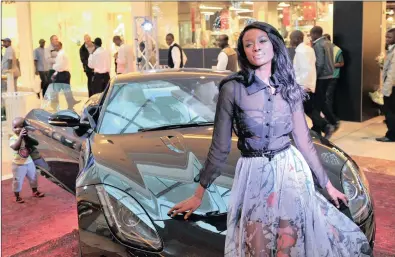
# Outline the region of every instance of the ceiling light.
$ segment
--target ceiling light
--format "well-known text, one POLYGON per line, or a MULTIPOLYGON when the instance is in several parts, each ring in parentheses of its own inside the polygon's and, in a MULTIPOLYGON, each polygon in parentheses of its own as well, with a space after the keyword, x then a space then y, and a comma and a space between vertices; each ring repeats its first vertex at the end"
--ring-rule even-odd
POLYGON ((247 1, 242 3, 248 5, 253 5, 255 3, 247 1))
POLYGON ((230 7, 229 10, 234 11, 250 11, 250 9, 240 8, 230 7))
POLYGON ((254 11, 252 10, 245 9, 245 10, 236 11, 236 13, 251 13, 254 11))
POLYGON ((200 5, 199 7, 200 9, 215 10, 221 10, 224 8, 220 7, 208 6, 200 5))
POLYGON ((282 2, 277 5, 280 7, 289 7, 290 5, 284 2, 282 2))
POLYGON ((202 11, 201 14, 208 15, 214 15, 214 12, 204 11, 202 11))
POLYGON ((143 25, 141 25, 144 31, 151 31, 153 27, 153 24, 150 22, 146 20, 141 24, 143 25))

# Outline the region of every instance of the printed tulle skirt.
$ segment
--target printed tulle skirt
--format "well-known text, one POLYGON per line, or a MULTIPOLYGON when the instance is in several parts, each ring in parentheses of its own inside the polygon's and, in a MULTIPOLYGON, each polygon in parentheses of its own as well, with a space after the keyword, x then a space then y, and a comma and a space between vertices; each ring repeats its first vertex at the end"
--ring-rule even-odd
POLYGON ((371 256, 371 250, 367 239, 356 224, 342 213, 319 193, 315 191, 312 175, 308 165, 299 151, 292 147, 287 150, 278 154, 269 162, 267 158, 262 157, 252 158, 240 158, 238 162, 230 199, 227 224, 227 232, 225 248, 225 256, 230 257, 258 256, 263 257, 270 256, 283 257, 287 256, 298 257, 338 257, 371 256))

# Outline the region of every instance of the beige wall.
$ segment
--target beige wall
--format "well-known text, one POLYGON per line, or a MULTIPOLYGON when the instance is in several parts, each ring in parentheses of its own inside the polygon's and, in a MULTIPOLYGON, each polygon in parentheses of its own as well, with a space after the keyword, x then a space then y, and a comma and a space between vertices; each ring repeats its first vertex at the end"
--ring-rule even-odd
POLYGON ((152 14, 157 17, 158 35, 158 44, 159 48, 167 48, 165 38, 167 33, 173 33, 175 38, 175 42, 179 42, 178 9, 178 2, 152 2, 153 9, 152 14))
POLYGON ((84 34, 90 34, 92 38, 99 37, 103 40, 103 46, 114 51, 116 50, 111 38, 115 35, 122 35, 126 43, 134 45, 134 16, 149 16, 151 12, 151 4, 148 2, 118 2, 110 4, 105 2, 65 2, 21 2, 13 4, 2 4, 2 36, 10 37, 13 41, 13 45, 17 52, 18 57, 23 50, 24 54, 20 59, 23 79, 18 81, 24 87, 31 87, 31 72, 34 67, 32 53, 33 49, 38 47, 38 41, 42 38, 47 41, 46 46, 50 43, 49 39, 51 35, 57 35, 62 43, 71 61, 71 85, 74 90, 86 91, 86 77, 82 69, 79 54, 79 49, 83 39, 84 34), (20 47, 19 42, 24 42, 24 48, 20 47))

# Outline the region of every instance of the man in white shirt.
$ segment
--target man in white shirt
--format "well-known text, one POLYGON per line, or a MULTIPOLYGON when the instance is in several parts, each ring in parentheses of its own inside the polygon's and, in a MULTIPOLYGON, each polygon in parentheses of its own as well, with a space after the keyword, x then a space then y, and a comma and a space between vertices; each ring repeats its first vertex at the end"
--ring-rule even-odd
POLYGON ((222 71, 229 70, 233 72, 237 72, 237 64, 238 60, 236 51, 232 48, 229 45, 228 40, 229 42, 229 37, 225 34, 222 35, 218 37, 218 46, 223 50, 219 53, 218 57, 218 61, 216 69, 219 71, 222 71))
POLYGON ((119 37, 121 36, 114 36, 113 39, 114 44, 119 47, 118 53, 115 56, 117 66, 117 70, 116 73, 119 74, 124 74, 136 71, 136 61, 134 51, 132 46, 123 43, 121 38, 119 37))
POLYGON ((63 49, 62 43, 59 41, 54 45, 54 49, 57 53, 54 64, 53 64, 52 68, 54 72, 51 78, 52 82, 48 88, 47 92, 48 96, 46 98, 50 100, 52 108, 56 110, 59 108, 59 101, 58 96, 59 92, 63 91, 68 105, 68 109, 73 109, 74 105, 80 102, 80 101, 75 100, 72 94, 70 83, 71 76, 69 71, 70 69, 70 63, 69 59, 67 55, 63 49))
POLYGON ((170 33, 166 35, 166 43, 167 43, 169 47, 168 56, 168 66, 171 68, 177 69, 185 67, 186 61, 187 63, 187 58, 185 53, 182 49, 178 44, 174 42, 174 35, 170 33))
POLYGON ((88 64, 89 68, 93 69, 94 71, 93 79, 92 84, 92 94, 102 93, 105 89, 110 79, 111 60, 111 56, 110 52, 102 47, 102 41, 100 38, 96 38, 94 41, 96 48, 93 53, 89 55, 88 64))
POLYGON ((7 38, 3 39, 2 40, 2 47, 6 48, 5 51, 4 55, 2 58, 2 74, 11 73, 13 73, 14 77, 14 90, 16 93, 17 89, 17 80, 20 75, 20 71, 17 62, 16 55, 15 51, 11 45, 11 39, 7 38))
POLYGON ((326 127, 328 123, 325 119, 320 116, 320 113, 316 111, 315 95, 316 81, 317 77, 316 70, 316 58, 314 49, 304 43, 304 36, 303 32, 297 30, 292 32, 290 36, 291 44, 295 49, 295 55, 293 61, 293 66, 294 66, 296 82, 304 88, 309 97, 307 101, 304 102, 304 106, 305 112, 312 120, 313 124, 312 130, 313 130, 320 134, 322 130, 326 127))
POLYGON ((50 38, 50 44, 45 50, 45 61, 46 59, 48 70, 49 68, 48 77, 49 83, 51 83, 51 78, 55 71, 53 68, 54 63, 55 65, 55 60, 57 55, 57 51, 56 51, 55 47, 59 41, 57 36, 56 35, 52 35, 50 38))

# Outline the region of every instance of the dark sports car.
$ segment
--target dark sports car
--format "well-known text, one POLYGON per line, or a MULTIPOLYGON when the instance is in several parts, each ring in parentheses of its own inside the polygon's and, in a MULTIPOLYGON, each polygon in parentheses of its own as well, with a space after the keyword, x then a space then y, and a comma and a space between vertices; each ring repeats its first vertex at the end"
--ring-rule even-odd
MULTIPOLYGON (((241 156, 236 146, 237 139, 233 138, 232 150, 222 174, 208 190, 199 209, 185 222, 181 216, 171 218, 167 214, 170 208, 193 193, 197 185, 193 180, 204 163, 211 141, 219 81, 229 74, 198 69, 182 69, 177 71, 165 70, 116 76, 102 94, 90 97, 81 114, 65 109, 53 114, 41 109, 32 110, 27 116, 28 125, 36 129, 29 134, 40 142, 39 149, 50 166, 49 170, 41 169, 42 174, 77 197, 78 215, 81 256, 223 256, 226 227, 227 204, 233 179, 236 161, 241 156)), ((368 183, 363 173, 348 155, 324 138, 312 133, 315 146, 334 186, 350 198, 350 207, 342 206, 341 211, 359 225, 373 246, 375 235, 374 209, 368 183)), ((317 187, 326 197, 326 192, 317 187)))

